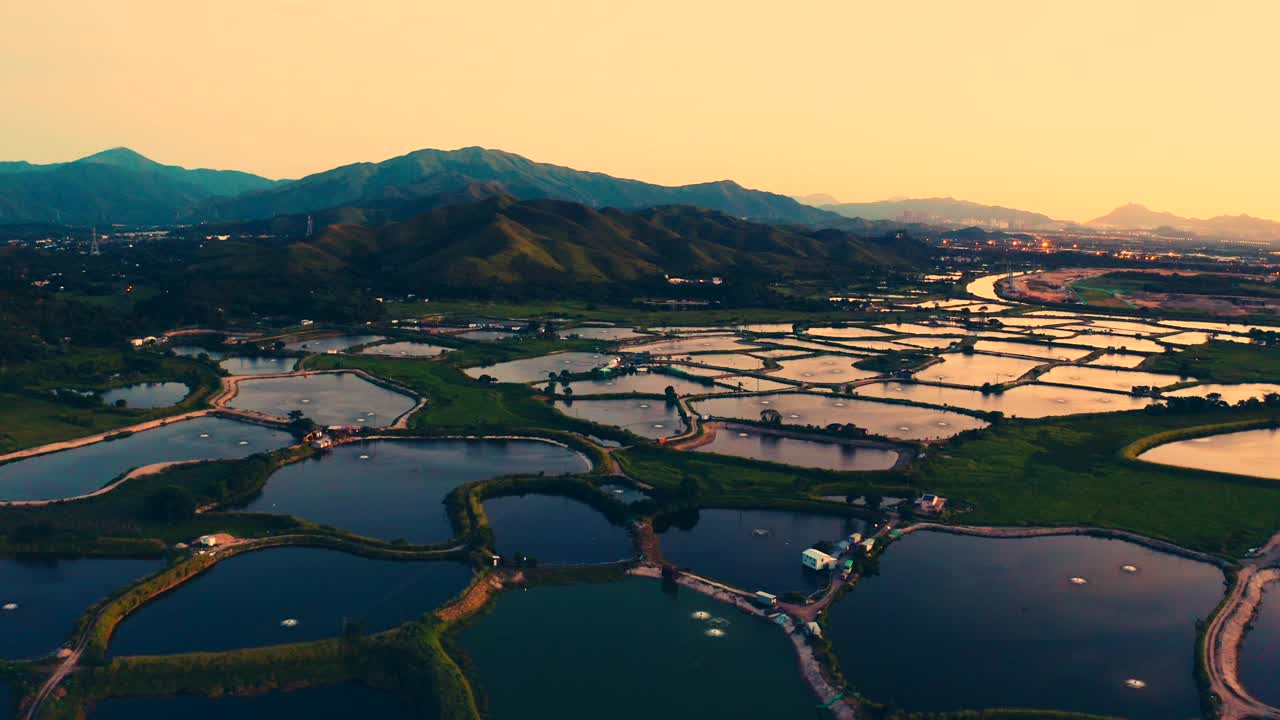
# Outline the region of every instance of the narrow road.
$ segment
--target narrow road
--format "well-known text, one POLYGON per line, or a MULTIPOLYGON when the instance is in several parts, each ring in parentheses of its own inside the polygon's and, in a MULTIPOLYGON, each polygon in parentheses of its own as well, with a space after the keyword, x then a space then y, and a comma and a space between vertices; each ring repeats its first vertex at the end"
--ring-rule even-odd
POLYGON ((1238 672, 1239 651, 1242 640, 1261 602, 1265 585, 1280 581, 1280 533, 1276 533, 1255 557, 1248 560, 1237 574, 1235 583, 1219 611, 1212 619, 1206 629, 1203 660, 1209 676, 1211 690, 1220 702, 1220 720, 1248 720, 1258 718, 1272 719, 1280 718, 1280 708, 1273 707, 1253 697, 1239 681, 1238 672))

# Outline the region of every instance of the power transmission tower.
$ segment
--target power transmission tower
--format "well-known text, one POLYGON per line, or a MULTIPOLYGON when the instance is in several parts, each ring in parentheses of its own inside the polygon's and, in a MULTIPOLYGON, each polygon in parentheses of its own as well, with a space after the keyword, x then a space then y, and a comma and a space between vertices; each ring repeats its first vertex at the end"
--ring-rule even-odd
POLYGON ((90 255, 92 256, 96 256, 100 255, 99 237, 96 231, 96 224, 92 228, 90 255))

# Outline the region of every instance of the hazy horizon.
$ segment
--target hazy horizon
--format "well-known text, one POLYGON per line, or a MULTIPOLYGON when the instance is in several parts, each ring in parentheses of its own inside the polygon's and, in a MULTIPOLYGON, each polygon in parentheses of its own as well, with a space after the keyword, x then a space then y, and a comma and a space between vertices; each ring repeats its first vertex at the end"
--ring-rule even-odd
POLYGON ((489 147, 545 162, 672 186, 729 178, 745 186, 788 195, 828 194, 850 203, 900 197, 948 197, 1045 213, 1057 219, 1086 221, 1130 202, 1192 218, 1245 214, 1280 219, 1279 101, 1268 90, 1280 53, 1269 37, 1280 7, 1251 1, 1225 9, 1190 3, 1078 3, 1066 8, 1000 1, 874 7, 822 2, 797 10, 762 2, 655 3, 623 8, 567 0, 540 7, 504 2, 472 7, 391 1, 356 8, 335 2, 232 2, 192 8, 149 0, 12 6, 0 10, 6 37, 0 56, 13 72, 0 77, 10 109, 0 120, 0 157, 46 164, 125 145, 160 162, 293 178, 354 162, 377 161, 422 148, 489 147))

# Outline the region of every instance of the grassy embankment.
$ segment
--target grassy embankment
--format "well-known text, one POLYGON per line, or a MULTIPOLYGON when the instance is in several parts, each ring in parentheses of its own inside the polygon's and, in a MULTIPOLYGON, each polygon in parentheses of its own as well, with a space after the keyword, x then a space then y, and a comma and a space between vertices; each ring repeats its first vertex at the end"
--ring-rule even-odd
POLYGON ((81 437, 202 408, 219 387, 220 380, 210 365, 187 358, 171 358, 148 352, 82 349, 36 361, 0 368, 0 453, 81 437), (118 408, 67 396, 57 397, 51 392, 58 389, 103 390, 137 383, 166 381, 183 382, 193 390, 179 405, 150 409, 118 408))
POLYGON ((1233 410, 1193 414, 1153 415, 1137 412, 1008 422, 934 449, 913 471, 918 485, 972 505, 973 511, 956 516, 954 521, 978 525, 1087 525, 1125 529, 1191 548, 1235 556, 1262 542, 1280 526, 1280 484, 1146 463, 1126 456, 1128 446, 1148 436, 1228 423, 1280 421, 1280 413, 1273 409, 1233 410))
POLYGON ((1231 383, 1280 382, 1280 347, 1252 345, 1227 341, 1214 341, 1207 343, 1188 347, 1176 353, 1170 352, 1152 356, 1142 363, 1138 369, 1149 372, 1166 373, 1195 377, 1207 382, 1231 383))

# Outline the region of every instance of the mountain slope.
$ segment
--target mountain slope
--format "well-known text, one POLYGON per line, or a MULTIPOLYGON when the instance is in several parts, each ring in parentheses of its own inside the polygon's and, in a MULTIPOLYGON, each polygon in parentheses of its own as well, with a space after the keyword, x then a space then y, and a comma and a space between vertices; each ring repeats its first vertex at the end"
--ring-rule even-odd
POLYGON ((1043 214, 1003 207, 978 204, 947 197, 891 200, 865 203, 844 203, 832 205, 822 205, 824 209, 849 217, 871 220, 904 220, 923 223, 976 225, 1031 228, 1058 224, 1051 218, 1043 214))
POLYGON ((1185 218, 1168 212, 1154 211, 1140 204, 1131 203, 1117 208, 1107 214, 1088 222, 1089 226, 1105 228, 1128 229, 1146 229, 1169 228, 1209 236, 1261 241, 1280 241, 1280 222, 1246 215, 1230 216, 1224 215, 1206 219, 1185 218))
POLYGON ((21 161, 0 163, 0 223, 49 222, 80 224, 115 222, 141 224, 173 222, 182 210, 214 197, 234 195, 275 186, 277 182, 244 172, 185 168, 157 163, 127 148, 114 148, 72 162, 36 165, 21 161))
POLYGON ((630 209, 675 204, 694 205, 760 221, 820 225, 840 225, 843 221, 832 213, 808 207, 782 195, 746 189, 731 181, 724 181, 669 187, 533 161, 504 151, 471 147, 451 151, 421 150, 378 163, 358 163, 314 174, 280 187, 207 203, 193 211, 193 217, 206 220, 259 219, 281 214, 304 213, 343 206, 374 207, 463 190, 472 185, 500 186, 507 194, 520 199, 554 198, 591 206, 630 209))
POLYGON ((758 279, 795 276, 813 277, 910 268, 928 251, 921 243, 902 238, 864 239, 839 230, 814 230, 758 224, 717 212, 685 206, 664 206, 634 212, 551 199, 522 200, 503 195, 467 204, 444 206, 403 221, 376 226, 347 224, 329 226, 314 239, 222 256, 217 263, 198 270, 227 277, 274 267, 284 274, 323 283, 326 277, 340 277, 352 283, 419 290, 425 288, 475 288, 488 286, 562 288, 578 285, 661 283, 664 274, 758 279))

